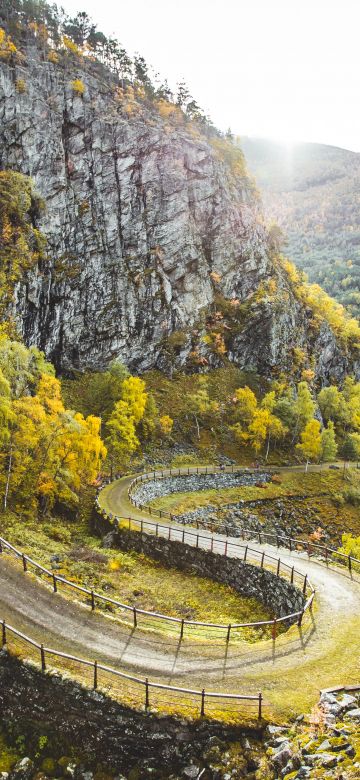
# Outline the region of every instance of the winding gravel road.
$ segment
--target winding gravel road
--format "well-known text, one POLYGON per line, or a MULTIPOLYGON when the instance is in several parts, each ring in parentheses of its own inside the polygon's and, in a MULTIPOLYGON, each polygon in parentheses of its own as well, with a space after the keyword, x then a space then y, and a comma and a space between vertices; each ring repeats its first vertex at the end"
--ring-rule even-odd
MULTIPOLYGON (((210 687, 233 692, 256 693, 260 688, 276 715, 298 712, 316 701, 319 689, 343 683, 357 683, 360 678, 359 644, 360 630, 360 575, 352 580, 347 571, 328 567, 303 554, 252 542, 251 546, 271 554, 308 575, 316 591, 316 606, 313 616, 307 615, 301 628, 293 627, 274 642, 268 640, 253 644, 226 644, 222 638, 213 641, 195 642, 146 633, 139 627, 133 630, 82 605, 70 601, 35 579, 33 575, 25 574, 4 552, 0 557, 0 618, 6 620, 19 630, 60 650, 103 662, 127 672, 147 673, 152 680, 188 687, 210 687)), ((116 515, 143 519, 147 516, 130 505, 127 493, 131 478, 127 477, 113 483, 105 489, 107 507, 116 515)), ((201 531, 205 538, 199 545, 209 547, 210 532, 201 531)), ((175 523, 172 527, 172 538, 182 534, 182 528, 177 531, 175 523)), ((195 542, 189 531, 184 542, 195 542)), ((223 541, 221 535, 214 533, 214 540, 223 541)))

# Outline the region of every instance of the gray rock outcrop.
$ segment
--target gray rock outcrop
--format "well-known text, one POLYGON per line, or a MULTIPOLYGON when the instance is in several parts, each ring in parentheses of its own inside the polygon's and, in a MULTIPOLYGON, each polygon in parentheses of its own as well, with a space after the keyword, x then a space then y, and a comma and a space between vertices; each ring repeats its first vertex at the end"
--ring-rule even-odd
POLYGON ((133 106, 118 97, 113 77, 100 64, 66 58, 55 64, 47 60, 29 35, 21 64, 0 63, 0 165, 30 175, 46 204, 46 213, 39 225, 47 237, 49 261, 28 273, 15 291, 14 314, 26 343, 40 346, 61 371, 103 368, 116 357, 136 371, 168 366, 167 337, 180 330, 182 341, 176 348, 175 361, 182 367, 194 351, 209 367, 221 363, 222 357, 206 343, 206 317, 218 295, 247 308, 242 322, 227 335, 227 356, 236 364, 266 375, 292 366, 294 346, 304 348, 309 360, 317 355, 315 370, 319 380, 340 379, 348 371, 359 372, 359 365, 338 342, 326 323, 314 332, 311 312, 296 297, 286 272, 274 262, 258 196, 248 175, 236 176, 213 140, 186 123, 165 120, 150 101, 133 106), (76 93, 71 82, 80 78, 86 87, 83 96, 76 93), (267 293, 270 279, 275 281, 276 296, 267 293), (23 89, 16 88, 21 78, 23 89))

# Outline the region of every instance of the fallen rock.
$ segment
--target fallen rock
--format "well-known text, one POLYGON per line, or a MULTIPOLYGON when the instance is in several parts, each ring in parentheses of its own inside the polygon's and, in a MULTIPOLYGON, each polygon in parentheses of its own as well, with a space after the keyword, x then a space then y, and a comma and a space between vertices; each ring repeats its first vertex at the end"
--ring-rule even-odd
POLYGON ((18 762, 17 762, 12 770, 9 774, 9 780, 31 780, 34 773, 34 763, 29 757, 25 757, 18 762))

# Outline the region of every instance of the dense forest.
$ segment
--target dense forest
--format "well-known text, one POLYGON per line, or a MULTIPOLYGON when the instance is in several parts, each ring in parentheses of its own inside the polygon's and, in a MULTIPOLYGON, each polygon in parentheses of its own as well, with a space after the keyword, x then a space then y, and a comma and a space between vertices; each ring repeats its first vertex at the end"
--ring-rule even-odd
POLYGON ((247 163, 259 186, 268 218, 276 221, 283 228, 285 251, 294 263, 308 275, 310 281, 320 285, 349 310, 353 316, 360 317, 360 231, 359 210, 360 188, 360 154, 343 149, 319 144, 298 144, 289 146, 266 140, 242 137, 240 143, 246 157, 247 163))

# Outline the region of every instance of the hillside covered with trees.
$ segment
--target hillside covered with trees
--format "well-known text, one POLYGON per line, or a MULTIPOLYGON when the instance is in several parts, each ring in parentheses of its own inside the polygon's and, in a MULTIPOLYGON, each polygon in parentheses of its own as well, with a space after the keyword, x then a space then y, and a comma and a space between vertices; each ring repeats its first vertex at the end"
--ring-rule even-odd
MULTIPOLYGON (((329 147, 297 151, 290 171, 279 154, 275 164, 266 145, 259 148, 267 214, 281 203, 279 222, 289 233, 289 260, 278 224, 267 224, 258 192, 237 140, 217 130, 181 81, 173 92, 138 53, 131 58, 120 42, 104 34, 83 10, 73 17, 43 0, 2 0, 0 10, 0 780, 298 780, 355 780, 360 759, 360 693, 332 701, 336 715, 353 721, 325 723, 324 711, 314 705, 319 691, 332 684, 357 685, 360 587, 360 332, 355 284, 358 267, 355 202, 357 167, 329 147)), ((250 146, 243 145, 253 168, 250 146)))
POLYGON ((243 154, 230 134, 219 133, 200 109, 182 82, 173 95, 164 82, 159 82, 141 55, 130 58, 120 43, 102 34, 83 11, 72 19, 52 4, 18 2, 2 5, 0 115, 2 162, 4 269, 11 256, 11 274, 3 275, 4 307, 24 341, 42 350, 60 373, 105 369, 115 358, 137 374, 156 367, 171 374, 174 370, 203 371, 230 363, 274 379, 283 371, 299 381, 304 370, 313 374, 318 383, 342 382, 348 373, 358 374, 359 326, 318 287, 310 287, 282 256, 278 233, 267 228, 256 189, 246 169, 243 154), (20 227, 23 248, 13 243, 20 227))
POLYGON ((360 316, 360 155, 349 150, 318 144, 303 144, 287 145, 264 139, 242 137, 240 141, 249 168, 255 178, 261 193, 267 218, 276 221, 283 230, 285 239, 285 252, 296 265, 307 273, 310 281, 319 284, 332 296, 345 306, 353 316, 360 316))

